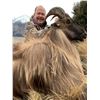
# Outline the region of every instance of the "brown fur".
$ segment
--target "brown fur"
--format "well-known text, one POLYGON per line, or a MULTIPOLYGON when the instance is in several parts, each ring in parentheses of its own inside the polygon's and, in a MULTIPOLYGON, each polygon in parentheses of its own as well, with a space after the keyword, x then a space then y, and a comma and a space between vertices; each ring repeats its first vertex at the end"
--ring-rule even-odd
MULTIPOLYGON (((83 94, 86 81, 83 71, 82 66, 80 62, 80 58, 78 53, 75 47, 70 42, 66 37, 62 31, 58 29, 56 30, 52 30, 52 29, 45 34, 44 34, 43 38, 34 38, 20 45, 19 49, 15 51, 13 56, 14 58, 13 77, 13 88, 14 96, 16 96, 23 97, 24 93, 25 93, 29 90, 32 89, 38 92, 46 94, 51 94, 55 93, 59 95, 66 96, 66 98, 68 98, 72 97, 72 99, 66 99, 69 100, 75 100, 75 98, 82 98, 81 95, 83 94)), ((78 99, 81 100, 85 100, 83 99, 78 99)))

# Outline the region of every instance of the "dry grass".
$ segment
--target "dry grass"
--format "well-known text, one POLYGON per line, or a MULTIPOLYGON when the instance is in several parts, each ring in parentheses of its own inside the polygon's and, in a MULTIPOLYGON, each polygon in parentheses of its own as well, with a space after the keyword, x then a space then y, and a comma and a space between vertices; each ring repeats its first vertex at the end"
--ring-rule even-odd
POLYGON ((13 37, 13 44, 16 43, 18 43, 24 41, 25 38, 23 37, 13 37))
POLYGON ((85 75, 87 75, 87 39, 83 40, 85 41, 79 42, 73 42, 74 45, 77 49, 79 53, 81 60, 84 71, 85 75))

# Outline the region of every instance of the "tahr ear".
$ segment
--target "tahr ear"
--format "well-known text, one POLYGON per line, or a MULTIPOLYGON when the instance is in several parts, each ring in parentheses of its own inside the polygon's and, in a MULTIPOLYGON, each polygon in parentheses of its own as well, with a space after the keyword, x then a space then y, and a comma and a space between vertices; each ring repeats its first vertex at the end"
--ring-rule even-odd
POLYGON ((51 26, 58 27, 59 29, 60 25, 59 23, 54 23, 52 24, 51 25, 51 26))

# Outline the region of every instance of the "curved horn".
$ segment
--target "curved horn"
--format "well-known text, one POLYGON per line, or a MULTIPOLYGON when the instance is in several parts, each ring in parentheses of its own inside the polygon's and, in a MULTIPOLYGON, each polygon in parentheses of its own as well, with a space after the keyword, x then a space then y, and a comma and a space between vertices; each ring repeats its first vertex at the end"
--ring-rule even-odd
POLYGON ((61 19, 65 18, 65 11, 60 7, 55 7, 51 9, 48 13, 46 17, 46 19, 51 15, 57 16, 61 19))

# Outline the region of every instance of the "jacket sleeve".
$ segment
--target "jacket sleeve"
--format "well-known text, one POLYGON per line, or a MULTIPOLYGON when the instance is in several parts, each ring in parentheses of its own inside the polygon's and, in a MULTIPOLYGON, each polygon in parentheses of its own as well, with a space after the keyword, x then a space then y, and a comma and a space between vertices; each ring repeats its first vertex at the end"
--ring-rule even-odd
POLYGON ((29 39, 33 37, 35 33, 36 34, 38 31, 34 25, 34 23, 30 21, 30 22, 27 23, 25 27, 25 32, 24 37, 27 39, 29 39))

